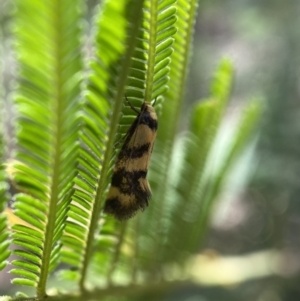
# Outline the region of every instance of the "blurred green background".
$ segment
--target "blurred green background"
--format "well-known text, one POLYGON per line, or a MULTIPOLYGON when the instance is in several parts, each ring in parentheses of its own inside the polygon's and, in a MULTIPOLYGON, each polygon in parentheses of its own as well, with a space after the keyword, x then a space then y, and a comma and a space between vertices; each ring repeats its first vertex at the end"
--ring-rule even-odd
MULTIPOLYGON (((196 27, 195 44, 187 90, 187 99, 202 97, 207 93, 209 76, 220 57, 227 56, 233 60, 236 70, 235 83, 228 118, 232 115, 238 106, 248 98, 257 95, 263 97, 265 110, 262 118, 261 131, 254 155, 251 160, 252 174, 248 185, 225 204, 226 200, 221 203, 207 238, 205 248, 214 249, 224 255, 240 255, 263 250, 279 250, 281 254, 279 275, 245 282, 238 286, 225 289, 217 288, 207 289, 202 299, 197 297, 185 300, 230 300, 289 301, 300 300, 299 279, 300 281, 299 240, 300 220, 299 185, 300 163, 299 159, 300 135, 299 101, 300 85, 299 69, 300 49, 299 31, 300 25, 300 1, 250 1, 201 1, 196 27)), ((195 291, 194 296, 200 295, 195 291)))
MULTIPOLYGON (((229 184, 218 203, 205 244, 198 247, 204 263, 219 262, 214 270, 211 264, 207 272, 212 279, 208 286, 186 287, 166 296, 164 300, 201 301, 219 300, 224 301, 244 300, 249 301, 300 301, 300 261, 299 257, 300 247, 299 237, 300 229, 299 200, 300 188, 300 138, 299 98, 300 90, 300 40, 299 36, 300 22, 300 0, 226 0, 199 1, 198 17, 195 27, 194 48, 191 58, 190 72, 187 84, 184 116, 187 116, 192 101, 203 98, 207 96, 212 74, 221 58, 225 56, 232 60, 236 69, 234 88, 232 92, 231 103, 225 122, 234 119, 235 113, 248 99, 257 96, 264 100, 264 108, 259 137, 254 151, 240 163, 241 169, 243 164, 251 168, 251 179, 237 191, 232 192, 229 184), (245 279, 241 276, 239 281, 224 283, 231 273, 236 276, 237 263, 233 259, 243 259, 242 263, 249 262, 248 268, 257 271, 259 262, 265 263, 270 257, 270 269, 274 268, 274 274, 260 275, 256 272, 252 278, 250 270, 245 279), (262 259, 251 261, 250 254, 262 255, 262 259), (225 261, 229 264, 225 268, 221 263, 225 261)), ((12 112, 9 102, 9 92, 15 69, 11 47, 11 35, 9 26, 10 12, 8 0, 0 0, 1 39, 2 49, 1 57, 3 72, 4 95, 6 110, 12 112)), ((97 0, 88 0, 87 21, 90 25, 97 0)), ((12 113, 6 120, 8 134, 11 130, 9 119, 13 117, 12 113)), ((7 279, 0 279, 0 286, 8 285, 7 279)), ((240 175, 237 171, 232 181, 238 181, 240 175)), ((184 129, 185 117, 182 121, 184 129)), ((8 145, 8 149, 12 149, 12 145, 8 145)))

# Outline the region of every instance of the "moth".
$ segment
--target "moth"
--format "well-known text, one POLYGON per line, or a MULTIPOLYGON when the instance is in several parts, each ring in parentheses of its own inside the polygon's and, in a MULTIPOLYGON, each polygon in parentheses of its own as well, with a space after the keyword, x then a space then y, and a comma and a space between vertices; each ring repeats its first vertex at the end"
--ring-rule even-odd
POLYGON ((124 143, 118 155, 112 177, 111 186, 107 196, 106 202, 104 208, 105 213, 114 215, 114 217, 120 220, 128 219, 136 214, 138 210, 144 210, 148 205, 149 200, 151 196, 151 190, 147 178, 148 168, 156 134, 158 124, 157 120, 157 116, 153 106, 149 102, 144 102, 141 107, 140 111, 136 110, 126 99, 131 108, 138 114, 125 136, 124 143))

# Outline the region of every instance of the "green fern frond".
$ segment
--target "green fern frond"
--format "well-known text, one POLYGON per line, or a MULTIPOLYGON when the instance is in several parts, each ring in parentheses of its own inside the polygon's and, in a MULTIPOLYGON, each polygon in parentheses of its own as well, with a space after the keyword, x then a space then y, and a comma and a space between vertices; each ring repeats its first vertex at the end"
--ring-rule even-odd
MULTIPOLYGON (((174 1, 145 1, 143 13, 144 15, 142 26, 139 30, 137 43, 133 57, 126 89, 126 94, 131 104, 139 108, 143 101, 149 101, 161 95, 167 91, 167 87, 170 57, 173 51, 171 47, 173 43, 172 35, 177 31, 174 25, 176 21, 175 14, 176 10, 173 5, 174 1)), ((121 249, 126 249, 135 250, 135 236, 132 236, 132 227, 122 226, 118 232, 116 245, 113 254, 110 267, 108 272, 111 279, 117 265, 126 266, 130 268, 135 265, 133 264, 134 253, 127 257, 121 249)), ((123 115, 119 123, 119 134, 124 135, 132 123, 133 119, 136 117, 129 105, 124 105, 123 115)), ((130 273, 127 269, 127 275, 130 273)))
POLYGON ((214 141, 222 113, 230 85, 232 70, 226 62, 224 67, 219 69, 216 81, 227 88, 214 95, 219 95, 218 102, 216 99, 207 101, 198 105, 193 112, 191 121, 190 132, 183 138, 181 143, 183 146, 180 157, 182 158, 181 166, 180 177, 171 179, 178 183, 171 194, 177 205, 174 205, 175 210, 172 217, 173 222, 168 237, 168 241, 164 250, 166 259, 171 261, 182 262, 189 254, 194 252, 198 249, 207 227, 208 220, 210 216, 211 209, 218 196, 231 168, 241 152, 249 141, 260 114, 261 106, 258 102, 250 104, 243 116, 239 125, 231 147, 229 149, 227 156, 222 160, 223 164, 214 176, 207 171, 211 167, 207 165, 208 155, 214 141), (224 83, 219 80, 227 78, 224 83), (227 71, 223 72, 225 66, 227 71))
POLYGON ((80 6, 81 1, 70 0, 43 2, 36 0, 17 0, 16 5, 16 49, 19 65, 17 94, 15 98, 16 107, 18 111, 17 130, 17 143, 16 162, 14 166, 15 173, 13 179, 21 193, 15 196, 14 213, 28 224, 13 226, 13 242, 18 248, 13 252, 22 259, 11 262, 17 267, 10 272, 19 276, 13 279, 13 283, 37 287, 37 297, 45 297, 46 283, 48 275, 57 266, 61 247, 61 238, 72 191, 73 181, 77 171, 79 120, 78 116, 79 106, 81 71, 82 67, 80 49, 80 40, 81 28, 80 24, 82 8, 80 6))
MULTIPOLYGON (((176 33, 176 27, 174 26, 176 22, 176 9, 174 6, 175 0, 159 1, 154 1, 146 0, 144 4, 143 17, 143 22, 139 31, 138 42, 133 57, 131 69, 126 93, 131 102, 139 108, 144 101, 150 102, 154 99, 164 94, 168 89, 170 56, 173 52, 172 44, 174 40, 172 36, 176 33)), ((133 115, 128 106, 125 115, 133 115), (132 114, 126 114, 128 112, 132 114)))
MULTIPOLYGON (((167 76, 169 77, 169 89, 165 96, 166 100, 163 105, 162 109, 162 113, 159 117, 159 127, 156 141, 151 163, 151 168, 149 174, 149 178, 153 193, 153 200, 148 212, 141 222, 143 236, 142 241, 148 240, 155 250, 148 248, 144 248, 145 244, 141 244, 142 252, 144 258, 151 258, 157 265, 161 258, 161 244, 164 239, 157 239, 157 235, 152 237, 151 229, 159 229, 159 236, 162 237, 166 236, 164 221, 167 215, 166 192, 168 192, 171 155, 176 134, 178 130, 179 118, 181 111, 181 106, 185 89, 186 77, 188 70, 190 52, 194 28, 193 27, 196 16, 197 1, 184 0, 180 0, 174 3, 178 20, 176 24, 177 28, 177 32, 174 36, 174 44, 171 46, 175 49, 171 56, 171 61, 168 67, 170 71, 167 76)), ((154 264, 148 261, 149 267, 154 264)))
POLYGON ((196 105, 191 116, 190 129, 182 141, 184 155, 180 164, 179 177, 175 178, 171 176, 171 182, 174 183, 175 191, 170 202, 175 203, 174 208, 171 214, 173 222, 170 228, 166 245, 170 247, 165 247, 163 259, 167 260, 179 260, 183 254, 182 250, 185 250, 183 241, 186 233, 190 233, 194 226, 196 217, 197 219, 202 202, 201 198, 195 192, 201 182, 208 155, 219 127, 225 106, 227 102, 233 75, 232 65, 228 60, 223 60, 220 65, 217 71, 212 84, 212 92, 211 99, 196 105), (171 256, 167 255, 171 252, 171 256))
POLYGON ((145 0, 144 26, 145 32, 144 39, 146 39, 148 45, 147 54, 147 61, 146 78, 147 84, 145 90, 145 98, 148 102, 163 94, 167 91, 168 75, 169 70, 168 66, 173 49, 171 47, 174 40, 172 36, 176 33, 177 29, 174 25, 176 21, 175 12, 176 14, 176 9, 173 5, 175 1, 155 1, 145 0))
POLYGON ((223 163, 215 175, 209 176, 207 180, 201 182, 194 192, 194 194, 201 198, 201 210, 199 211, 198 218, 191 234, 186 241, 185 247, 188 250, 194 251, 203 237, 208 221, 213 203, 217 198, 226 180, 232 167, 239 156, 254 135, 261 113, 262 109, 261 101, 257 100, 253 100, 247 104, 241 117, 232 141, 231 146, 229 146, 226 156, 222 161, 223 163))
MULTIPOLYGON (((224 58, 221 62, 212 82, 210 100, 202 104, 201 103, 196 106, 191 119, 190 130, 197 138, 197 140, 200 146, 199 151, 198 162, 195 177, 192 183, 199 183, 203 174, 203 170, 207 160, 208 155, 219 128, 223 115, 224 111, 229 100, 229 95, 231 91, 233 76, 233 64, 228 60, 224 58)), ((192 155, 186 155, 190 157, 192 155)))
MULTIPOLYGON (((161 96, 168 90, 170 57, 173 52, 172 46, 174 41, 173 36, 177 31, 175 24, 177 19, 176 14, 176 9, 174 5, 175 0, 161 1, 152 1, 146 0, 144 6, 144 15, 142 27, 139 32, 138 41, 133 57, 133 61, 127 88, 126 89, 126 94, 133 105, 139 108, 144 100, 149 102, 154 99, 159 98, 155 108, 159 108, 158 104, 162 98, 161 96)), ((124 134, 135 117, 129 106, 124 106, 122 123, 123 121, 123 128, 120 132, 124 134)), ((136 219, 132 221, 135 223, 136 219)))
POLYGON ((177 132, 180 119, 181 108, 184 98, 186 79, 188 73, 190 60, 195 21, 197 13, 198 1, 194 0, 178 0, 175 5, 177 12, 178 20, 176 26, 179 28, 174 36, 175 41, 173 45, 174 51, 171 57, 170 71, 169 75, 170 79, 169 85, 169 89, 166 95, 167 100, 164 105, 162 110, 162 114, 160 122, 161 126, 157 139, 160 142, 171 141, 170 145, 167 145, 166 153, 169 153, 169 149, 171 149, 177 132))
MULTIPOLYGON (((143 1, 129 0, 120 2, 108 0, 104 2, 99 15, 95 40, 96 52, 95 59, 91 65, 91 73, 87 87, 84 115, 85 125, 81 138, 83 145, 81 152, 79 176, 76 181, 76 188, 71 209, 69 214, 70 218, 66 231, 66 238, 65 243, 67 247, 64 251, 64 260, 80 269, 77 273, 80 277, 80 286, 83 290, 87 274, 87 268, 92 258, 96 246, 105 239, 105 233, 101 232, 100 237, 96 236, 103 222, 99 226, 99 219, 112 168, 112 158, 116 151, 114 147, 124 98, 124 93, 139 26, 141 21, 143 1), (113 27, 110 23, 114 22, 113 27)), ((103 229, 107 228, 107 224, 105 224, 103 229)))

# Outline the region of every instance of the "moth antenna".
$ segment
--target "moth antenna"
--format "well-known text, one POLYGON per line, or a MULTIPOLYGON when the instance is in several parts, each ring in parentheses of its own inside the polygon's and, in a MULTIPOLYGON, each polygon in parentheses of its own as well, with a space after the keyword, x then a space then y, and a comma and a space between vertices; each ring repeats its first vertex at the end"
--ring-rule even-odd
POLYGON ((125 98, 127 102, 133 111, 135 111, 138 115, 140 112, 133 106, 132 105, 129 101, 126 95, 125 94, 125 98))

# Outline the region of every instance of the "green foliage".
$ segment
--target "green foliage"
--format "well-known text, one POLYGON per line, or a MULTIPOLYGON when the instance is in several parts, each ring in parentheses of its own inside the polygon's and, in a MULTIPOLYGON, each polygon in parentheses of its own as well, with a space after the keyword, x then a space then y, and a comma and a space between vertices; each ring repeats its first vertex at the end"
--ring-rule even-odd
POLYGON ((160 260, 164 261, 161 250, 162 244, 168 236, 167 229, 164 222, 170 220, 170 216, 168 207, 166 194, 170 185, 170 174, 173 174, 173 167, 171 163, 171 155, 175 141, 176 134, 178 133, 182 103, 184 100, 184 90, 189 63, 190 51, 194 28, 194 21, 196 17, 197 1, 177 1, 175 6, 178 20, 176 24, 178 30, 174 37, 174 51, 171 56, 170 71, 169 75, 170 79, 169 83, 169 87, 159 120, 159 129, 152 157, 152 163, 149 177, 154 197, 157 201, 154 200, 152 205, 146 213, 146 217, 141 220, 142 231, 144 234, 141 238, 140 249, 143 254, 142 258, 147 258, 145 264, 149 267, 156 265, 160 260), (157 235, 165 237, 159 241, 157 235), (158 232, 153 233, 153 229, 159 229, 158 232), (145 244, 145 240, 150 242, 145 244), (153 247, 149 249, 149 244, 153 247))
POLYGON ((16 24, 15 32, 19 66, 18 75, 18 86, 16 91, 15 102, 18 113, 18 119, 16 123, 17 149, 15 159, 13 180, 21 192, 15 196, 14 211, 15 215, 25 221, 27 225, 13 225, 13 243, 18 247, 13 253, 23 259, 11 262, 17 267, 9 272, 21 276, 13 279, 13 283, 37 287, 37 296, 44 297, 48 275, 58 265, 61 246, 61 238, 64 228, 73 188, 73 181, 77 171, 79 121, 78 114, 80 107, 79 101, 81 73, 82 67, 80 49, 80 41, 81 31, 79 22, 81 12, 80 1, 59 1, 53 2, 27 1, 20 0, 16 2, 17 11, 15 16, 16 24))
POLYGON ((210 99, 203 102, 199 102, 193 109, 188 133, 182 137, 184 150, 182 150, 182 154, 174 154, 183 159, 179 166, 182 169, 178 172, 172 174, 179 174, 180 176, 171 180, 172 182, 176 183, 174 189, 177 196, 177 205, 172 213, 172 218, 177 221, 172 223, 170 232, 168 236, 169 244, 172 248, 172 252, 168 251, 173 255, 175 260, 181 259, 182 254, 188 254, 181 251, 192 251, 194 250, 184 249, 188 246, 181 239, 185 237, 183 231, 191 232, 201 220, 200 216, 202 211, 202 199, 199 195, 199 186, 202 182, 202 178, 204 174, 204 168, 207 163, 208 155, 220 124, 231 86, 233 72, 231 63, 227 60, 222 61, 213 81, 210 99))
MULTIPOLYGON (((200 243, 204 236, 211 210, 220 193, 222 188, 228 177, 232 167, 247 143, 250 141, 254 132, 253 131, 260 115, 261 107, 259 102, 255 100, 250 102, 246 107, 237 127, 238 130, 234 133, 232 143, 227 150, 226 154, 222 160, 222 164, 214 174, 210 174, 209 171, 212 165, 208 164, 200 176, 198 185, 194 188, 192 200, 196 201, 201 199, 201 206, 197 207, 191 204, 190 208, 186 211, 190 218, 189 222, 194 225, 191 228, 191 235, 183 242, 184 250, 191 251, 195 251, 199 245, 196 240, 198 239, 200 243), (197 215, 197 221, 195 218, 197 215)), ((206 104, 204 104, 203 108, 199 108, 198 113, 196 109, 194 117, 206 110, 206 104)), ((213 110, 213 116, 209 113, 210 118, 215 117, 215 113, 219 114, 218 110, 213 110)), ((199 141, 196 137, 195 141, 198 141, 198 148, 203 148, 199 141)), ((204 141, 210 140, 207 136, 204 141)), ((199 168, 203 166, 201 162, 199 168)))
MULTIPOLYGON (((229 60, 222 61, 214 79, 209 100, 197 103, 192 109, 188 130, 178 136, 181 109, 184 95, 197 2, 193 0, 145 0, 103 1, 94 20, 93 57, 86 68, 82 62, 83 35, 82 24, 84 10, 80 0, 46 1, 16 0, 15 34, 18 69, 17 87, 15 91, 15 106, 18 112, 16 137, 17 145, 14 165, 13 182, 19 192, 14 196, 13 213, 23 221, 14 225, 12 235, 16 258, 11 263, 15 266, 9 272, 16 275, 12 283, 35 287, 38 300, 44 300, 49 276, 62 263, 66 264, 60 269, 60 275, 80 288, 77 296, 68 291, 66 296, 55 295, 54 299, 80 300, 117 295, 117 290, 108 285, 128 284, 123 291, 133 291, 137 294, 149 291, 148 284, 164 277, 163 271, 167 263, 180 263, 182 268, 203 238, 212 205, 219 194, 232 165, 247 142, 258 116, 259 106, 252 104, 245 113, 224 163, 215 175, 207 176, 209 158, 227 103, 231 87, 233 68, 229 60), (124 94, 137 109, 145 101, 150 102, 157 98, 156 108, 159 117, 159 129, 149 173, 153 196, 148 209, 128 222, 121 223, 102 213, 116 155, 121 147, 124 135, 135 117, 135 113, 124 101, 124 94), (85 289, 95 284, 94 291, 85 289), (138 280, 141 285, 133 285, 138 280), (99 289, 105 285, 108 289, 99 289)), ((0 252, 0 270, 7 260, 8 232, 0 215, 0 252)), ((0 207, 4 205, 7 188, 0 169, 0 207)), ((158 294, 169 286, 162 285, 154 294, 158 294)))
POLYGON ((98 221, 103 202, 103 196, 108 185, 107 173, 112 169, 111 159, 114 152, 114 144, 119 122, 126 82, 137 35, 140 23, 143 4, 140 0, 138 4, 134 1, 125 1, 121 4, 114 1, 106 1, 100 11, 96 39, 96 57, 91 66, 91 73, 87 86, 86 101, 84 111, 85 125, 81 137, 83 144, 80 161, 81 165, 79 176, 76 182, 77 187, 71 209, 72 216, 68 215, 75 221, 69 221, 66 233, 69 242, 65 245, 70 249, 65 251, 65 261, 79 268, 80 286, 84 286, 88 264, 91 259, 95 238, 95 231, 98 231, 98 221), (108 26, 109 22, 114 19, 118 21, 118 26, 108 26), (82 212, 87 214, 83 218, 78 215, 82 212), (129 15, 127 24, 125 17, 129 15), (100 177, 98 175, 100 166, 100 177), (123 46, 127 44, 127 49, 123 46))

